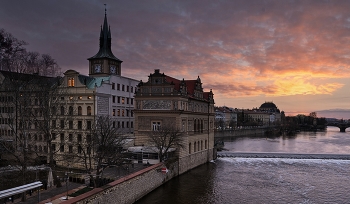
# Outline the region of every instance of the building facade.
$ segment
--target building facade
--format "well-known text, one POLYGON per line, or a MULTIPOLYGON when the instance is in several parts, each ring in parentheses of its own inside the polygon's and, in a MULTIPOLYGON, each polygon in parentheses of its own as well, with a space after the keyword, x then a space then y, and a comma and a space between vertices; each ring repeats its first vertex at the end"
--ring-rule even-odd
MULTIPOLYGON (((62 119, 55 121, 55 131, 58 136, 53 142, 53 148, 58 152, 57 157, 57 161, 62 161, 61 165, 69 165, 64 157, 71 154, 73 155, 91 151, 88 144, 91 139, 91 130, 96 121, 99 116, 109 116, 113 121, 113 128, 118 128, 118 132, 129 138, 133 138, 134 128, 134 93, 139 82, 138 80, 132 79, 121 75, 121 60, 114 56, 111 49, 111 33, 107 21, 107 17, 105 13, 103 25, 100 32, 99 47, 97 54, 92 57, 88 58, 89 64, 89 76, 83 75, 74 70, 67 70, 64 74, 63 81, 60 87, 64 91, 66 96, 62 97, 65 102, 65 106, 61 105, 62 113, 62 119), (68 114, 72 118, 64 121, 68 114)), ((71 162, 76 167, 83 167, 77 162, 71 162)))
POLYGON ((177 148, 176 153, 179 158, 179 171, 182 173, 197 166, 213 159, 214 143, 214 121, 215 117, 214 108, 214 100, 212 91, 204 92, 200 78, 193 80, 179 80, 168 76, 156 69, 153 74, 150 74, 147 82, 140 82, 135 96, 135 146, 148 147, 153 145, 149 140, 147 134, 158 129, 165 125, 171 125, 183 132, 183 148, 177 148))

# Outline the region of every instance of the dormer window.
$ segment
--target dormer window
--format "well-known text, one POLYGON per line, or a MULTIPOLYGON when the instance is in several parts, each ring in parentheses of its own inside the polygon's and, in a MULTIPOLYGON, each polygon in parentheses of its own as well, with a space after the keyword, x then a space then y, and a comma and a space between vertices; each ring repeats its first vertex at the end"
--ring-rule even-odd
POLYGON ((74 87, 75 85, 75 83, 74 78, 68 78, 68 87, 74 87))

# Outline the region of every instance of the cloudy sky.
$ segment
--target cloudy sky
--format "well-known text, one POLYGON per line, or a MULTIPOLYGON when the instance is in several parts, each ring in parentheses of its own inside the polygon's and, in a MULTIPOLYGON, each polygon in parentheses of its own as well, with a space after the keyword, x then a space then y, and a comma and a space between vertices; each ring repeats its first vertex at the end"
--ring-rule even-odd
POLYGON ((206 91, 213 89, 216 105, 240 108, 249 108, 258 107, 266 101, 272 101, 282 110, 288 113, 293 112, 308 113, 312 111, 330 109, 350 109, 350 1, 336 0, 332 1, 250 0, 237 1, 233 0, 211 1, 202 0, 190 1, 144 0, 124 1, 120 0, 90 1, 67 0, 59 1, 24 1, 0 1, 0 26, 17 38, 28 42, 27 50, 51 55, 56 60, 63 70, 74 69, 83 74, 88 74, 88 58, 96 54, 98 49, 100 27, 103 22, 105 5, 107 3, 107 17, 112 31, 112 50, 115 56, 122 60, 122 75, 141 80, 147 80, 147 76, 156 69, 176 78, 195 79, 200 76, 206 91))

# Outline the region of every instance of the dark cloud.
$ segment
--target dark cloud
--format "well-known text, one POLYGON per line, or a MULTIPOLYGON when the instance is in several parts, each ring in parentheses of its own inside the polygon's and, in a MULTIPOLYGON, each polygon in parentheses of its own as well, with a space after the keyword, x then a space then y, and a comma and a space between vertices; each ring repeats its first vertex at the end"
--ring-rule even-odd
POLYGON ((300 1, 257 0, 253 1, 211 1, 207 0, 201 1, 104 1, 22 1, 0 1, 0 25, 16 37, 29 43, 28 49, 49 54, 56 59, 63 69, 75 69, 84 74, 88 72, 88 63, 87 58, 93 56, 98 50, 99 31, 104 15, 104 3, 107 3, 107 14, 112 33, 112 49, 115 55, 123 61, 123 73, 131 78, 144 79, 154 68, 178 78, 193 79, 200 75, 206 88, 212 88, 218 97, 216 101, 220 101, 220 97, 239 96, 275 96, 301 94, 342 94, 344 84, 333 80, 350 78, 350 1, 320 1, 316 0, 300 1))

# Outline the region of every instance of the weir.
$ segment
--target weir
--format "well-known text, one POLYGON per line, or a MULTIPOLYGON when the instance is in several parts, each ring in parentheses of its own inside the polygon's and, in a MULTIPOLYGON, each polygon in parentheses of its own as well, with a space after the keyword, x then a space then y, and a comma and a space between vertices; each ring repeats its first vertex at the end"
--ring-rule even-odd
POLYGON ((350 160, 350 154, 310 154, 290 153, 280 153, 276 152, 272 153, 258 152, 217 152, 217 157, 227 157, 248 158, 280 158, 301 159, 325 159, 346 160, 350 160))

